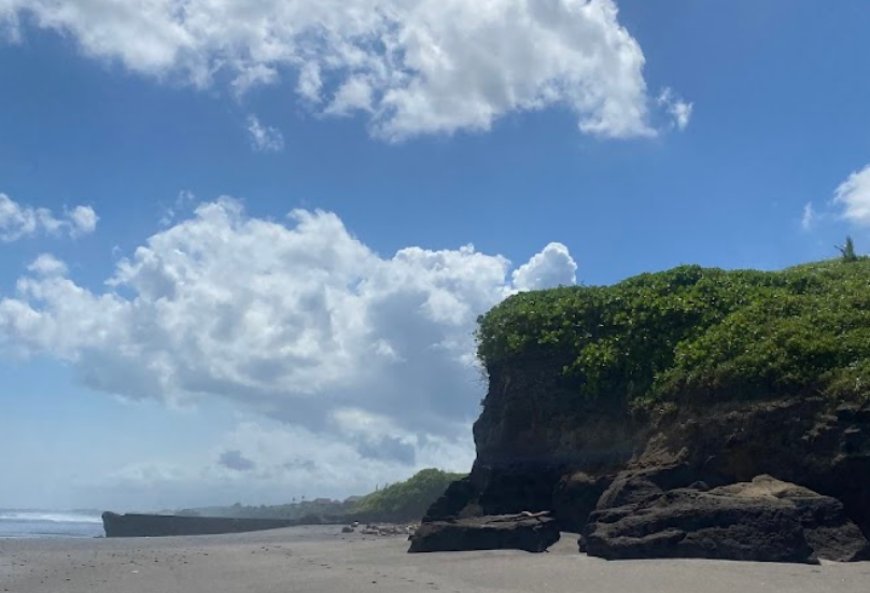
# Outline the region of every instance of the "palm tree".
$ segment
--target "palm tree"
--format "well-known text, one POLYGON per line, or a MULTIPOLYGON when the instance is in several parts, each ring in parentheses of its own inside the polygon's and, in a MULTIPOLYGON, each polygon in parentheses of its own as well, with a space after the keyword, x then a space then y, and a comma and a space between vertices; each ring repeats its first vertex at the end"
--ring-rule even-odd
POLYGON ((858 257, 855 252, 852 238, 848 235, 846 239, 845 245, 841 247, 837 246, 837 248, 841 253, 841 258, 843 262, 853 262, 858 260, 858 257))

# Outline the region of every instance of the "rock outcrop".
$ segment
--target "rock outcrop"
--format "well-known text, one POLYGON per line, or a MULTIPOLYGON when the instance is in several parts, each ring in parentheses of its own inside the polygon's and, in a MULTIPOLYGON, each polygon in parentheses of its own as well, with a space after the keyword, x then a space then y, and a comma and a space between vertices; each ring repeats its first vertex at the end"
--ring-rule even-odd
POLYGON ((565 396, 568 387, 559 380, 558 363, 536 360, 525 366, 490 369, 490 387, 481 417, 473 424, 478 457, 469 476, 450 485, 443 496, 434 503, 423 518, 424 522, 483 516, 545 511, 552 511, 562 531, 580 531, 602 492, 606 489, 615 474, 625 468, 632 459, 642 453, 650 428, 618 407, 605 408, 565 396))
MULTIPOLYGON (((534 459, 513 460, 497 457, 498 446, 490 441, 468 478, 453 484, 423 519, 428 522, 514 513, 527 509, 552 512, 561 530, 587 534, 588 553, 609 558, 680 556, 756 560, 808 562, 816 558, 846 561, 865 559, 866 534, 870 534, 870 405, 836 404, 817 396, 758 402, 714 404, 699 408, 687 406, 683 411, 649 419, 647 427, 627 415, 622 418, 573 418, 575 432, 593 431, 597 435, 592 455, 586 450, 576 457, 552 442, 552 455, 541 454, 541 443, 534 459), (761 475, 772 475, 804 493, 797 500, 725 496, 733 489, 761 475), (803 520, 808 508, 822 514, 816 527, 803 520), (611 448, 601 433, 615 426, 611 448), (818 534, 831 533, 830 543, 821 546, 818 534), (647 533, 638 539, 630 534, 647 533)), ((475 427, 475 435, 492 430, 485 412, 475 427)))
POLYGON ((423 523, 412 536, 409 553, 474 550, 513 549, 536 553, 542 552, 560 539, 560 533, 557 522, 550 516, 527 513, 514 515, 488 516, 447 521, 438 521, 423 523))
MULTIPOLYGON (((686 557, 783 562, 816 562, 820 559, 844 561, 870 560, 870 544, 859 529, 846 515, 842 504, 833 498, 820 495, 810 490, 766 476, 760 476, 751 481, 703 491, 704 485, 670 490, 649 498, 650 483, 638 478, 633 482, 643 493, 639 501, 629 502, 623 497, 624 506, 606 508, 593 512, 581 543, 582 549, 591 555, 612 559, 686 557)), ((633 489, 630 481, 619 486, 623 492, 633 489)))
POLYGON ((587 534, 589 551, 612 558, 670 554, 769 560, 811 561, 814 557, 850 560, 861 558, 870 532, 870 304, 870 259, 850 263, 822 262, 779 272, 730 271, 684 266, 666 272, 642 275, 609 287, 568 287, 514 295, 480 318, 478 354, 489 376, 489 388, 473 432, 478 454, 469 477, 450 486, 423 518, 424 525, 527 511, 551 513, 562 530, 587 534), (736 492, 763 474, 790 485, 785 490, 801 495, 748 497, 736 492), (807 521, 807 507, 821 514, 807 521))

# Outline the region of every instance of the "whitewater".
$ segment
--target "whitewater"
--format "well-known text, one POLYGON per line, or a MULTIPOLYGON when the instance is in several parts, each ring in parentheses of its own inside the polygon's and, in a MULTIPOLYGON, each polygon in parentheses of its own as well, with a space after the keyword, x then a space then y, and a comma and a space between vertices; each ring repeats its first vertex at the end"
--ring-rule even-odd
POLYGON ((42 511, 34 510, 0 510, 0 538, 89 538, 104 536, 100 515, 71 512, 42 511))

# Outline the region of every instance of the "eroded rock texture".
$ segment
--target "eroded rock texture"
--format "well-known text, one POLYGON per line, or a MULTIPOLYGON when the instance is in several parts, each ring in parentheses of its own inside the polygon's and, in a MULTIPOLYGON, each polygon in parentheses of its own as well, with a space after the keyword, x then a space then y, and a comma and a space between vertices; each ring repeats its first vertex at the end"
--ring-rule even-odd
POLYGON ((560 533, 557 522, 550 516, 537 516, 530 514, 488 516, 447 521, 435 521, 422 524, 412 537, 409 551, 413 553, 473 550, 514 549, 537 553, 542 552, 560 539, 560 533))

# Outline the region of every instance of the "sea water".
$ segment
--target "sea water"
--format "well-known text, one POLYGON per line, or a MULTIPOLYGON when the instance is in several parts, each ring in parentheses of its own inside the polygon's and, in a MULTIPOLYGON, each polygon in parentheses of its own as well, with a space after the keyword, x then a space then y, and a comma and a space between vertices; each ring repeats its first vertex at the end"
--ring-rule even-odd
POLYGON ((103 536, 104 532, 100 516, 71 512, 31 511, 0 510, 0 538, 90 538, 103 536))

